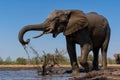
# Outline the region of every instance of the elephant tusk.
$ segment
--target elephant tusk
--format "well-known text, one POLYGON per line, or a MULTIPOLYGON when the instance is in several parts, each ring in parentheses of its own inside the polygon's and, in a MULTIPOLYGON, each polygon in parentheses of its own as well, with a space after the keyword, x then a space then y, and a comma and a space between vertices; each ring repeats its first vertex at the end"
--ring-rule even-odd
POLYGON ((47 34, 53 31, 52 30, 51 28, 49 31, 45 32, 45 31, 42 33, 32 38, 37 38, 43 36, 41 35, 47 34))
POLYGON ((53 29, 52 28, 48 31, 43 32, 46 34, 47 34, 51 32, 52 32, 53 29))
POLYGON ((36 38, 40 37, 45 34, 44 31, 43 33, 32 38, 36 38))

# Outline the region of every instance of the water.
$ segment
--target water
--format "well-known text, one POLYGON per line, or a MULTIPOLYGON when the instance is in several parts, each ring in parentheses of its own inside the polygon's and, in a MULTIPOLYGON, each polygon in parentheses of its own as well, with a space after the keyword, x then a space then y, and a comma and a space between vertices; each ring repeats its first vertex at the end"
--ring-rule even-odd
MULTIPOLYGON (((61 74, 57 74, 51 75, 42 76, 37 74, 38 72, 37 68, 36 70, 0 70, 0 80, 69 80, 69 79, 71 75, 72 74, 63 74, 65 75, 61 74)), ((41 59, 39 59, 40 56, 38 52, 29 44, 30 45, 23 46, 26 53, 28 57, 28 60, 30 60, 30 55, 29 54, 31 53, 35 55, 37 59, 36 58, 36 62, 37 62, 41 59)), ((38 63, 35 64, 37 65, 38 63)), ((39 64, 38 67, 39 69, 39 64)))
POLYGON ((30 60, 30 53, 34 54, 36 57, 36 61, 37 63, 40 59, 39 52, 36 51, 34 47, 33 49, 33 45, 32 47, 29 43, 29 45, 24 45, 23 47, 28 57, 28 60, 30 60))
POLYGON ((59 75, 61 74, 57 75, 53 75, 41 76, 37 74, 37 70, 0 70, 0 80, 68 80, 70 76, 70 74, 66 74, 62 75, 63 74, 59 75))

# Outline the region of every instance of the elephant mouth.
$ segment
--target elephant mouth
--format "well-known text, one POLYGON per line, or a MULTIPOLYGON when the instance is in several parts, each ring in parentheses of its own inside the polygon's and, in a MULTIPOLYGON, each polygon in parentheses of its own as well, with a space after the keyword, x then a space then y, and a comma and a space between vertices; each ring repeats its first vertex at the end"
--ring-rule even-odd
POLYGON ((53 38, 56 38, 59 33, 55 33, 57 34, 53 34, 53 38))

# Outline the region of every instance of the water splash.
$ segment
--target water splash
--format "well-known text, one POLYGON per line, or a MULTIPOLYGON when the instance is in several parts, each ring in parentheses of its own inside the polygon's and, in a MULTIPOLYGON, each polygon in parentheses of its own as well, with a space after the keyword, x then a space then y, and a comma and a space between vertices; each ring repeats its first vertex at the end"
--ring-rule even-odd
POLYGON ((23 47, 28 57, 28 62, 30 65, 30 57, 28 47, 28 45, 24 45, 23 47))
POLYGON ((30 49, 34 52, 32 53, 36 55, 36 59, 39 60, 40 59, 39 54, 31 45, 30 48, 30 49))
POLYGON ((41 60, 39 54, 36 50, 37 49, 33 48, 34 47, 29 44, 28 45, 24 45, 23 47, 28 57, 28 64, 32 64, 30 62, 31 58, 30 60, 30 53, 34 54, 35 56, 35 63, 36 61, 35 65, 36 63, 36 67, 39 73, 41 68, 39 65, 39 61, 41 60))
POLYGON ((29 64, 31 64, 30 61, 30 53, 34 54, 36 57, 35 58, 36 64, 35 62, 36 66, 36 67, 38 75, 44 75, 53 74, 51 73, 55 74, 60 72, 62 71, 57 71, 59 70, 55 69, 55 65, 58 65, 56 66, 60 67, 59 62, 59 56, 58 58, 59 54, 63 53, 63 51, 61 52, 56 49, 55 54, 56 52, 56 55, 52 55, 48 54, 44 51, 43 50, 44 56, 42 56, 42 59, 40 56, 38 52, 39 51, 35 51, 37 50, 32 46, 29 44, 24 46, 23 46, 25 51, 28 56, 29 64), (42 65, 41 67, 39 64, 40 60, 43 64, 42 65))

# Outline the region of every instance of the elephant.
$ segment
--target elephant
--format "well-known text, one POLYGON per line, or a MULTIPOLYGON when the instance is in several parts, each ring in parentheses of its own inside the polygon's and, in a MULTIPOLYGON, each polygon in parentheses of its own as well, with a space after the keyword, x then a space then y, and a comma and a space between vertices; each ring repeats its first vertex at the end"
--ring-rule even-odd
POLYGON ((114 55, 116 64, 120 64, 120 54, 116 54, 116 52, 114 55))
POLYGON ((105 69, 107 68, 107 52, 110 39, 110 34, 111 32, 108 21, 104 16, 97 14, 99 13, 93 12, 85 13, 81 10, 53 10, 46 20, 43 22, 39 24, 28 25, 23 27, 20 31, 18 35, 19 40, 22 45, 24 46, 30 42, 30 39, 27 39, 26 41, 22 38, 24 38, 24 34, 28 31, 34 30, 35 31, 42 31, 43 33, 38 35, 32 38, 37 38, 45 34, 51 33, 54 39, 58 34, 63 32, 64 37, 65 35, 66 41, 66 45, 68 53, 70 60, 70 62, 72 70, 72 74, 80 73, 79 72, 79 64, 84 68, 86 72, 89 72, 91 69, 96 70, 99 68, 98 64, 99 64, 98 60, 99 56, 99 49, 101 49, 102 57, 102 68, 105 69), (81 55, 80 62, 78 63, 76 56, 76 44, 80 45, 81 53, 81 55), (91 64, 87 62, 88 56, 88 55, 90 51, 93 51, 93 56, 92 67, 90 67, 91 64))

